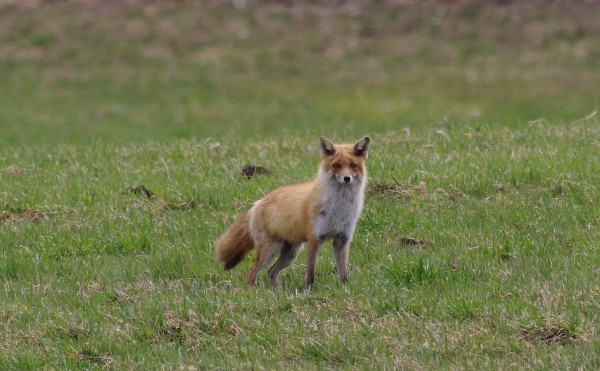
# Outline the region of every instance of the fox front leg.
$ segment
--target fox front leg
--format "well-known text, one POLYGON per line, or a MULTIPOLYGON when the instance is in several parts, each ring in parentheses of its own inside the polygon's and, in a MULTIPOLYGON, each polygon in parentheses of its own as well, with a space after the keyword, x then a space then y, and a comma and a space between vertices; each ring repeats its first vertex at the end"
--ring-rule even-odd
POLYGON ((306 283, 307 287, 311 287, 314 283, 315 279, 315 273, 316 263, 321 243, 321 239, 313 238, 308 241, 307 262, 306 279, 306 283))
POLYGON ((348 279, 348 259, 349 243, 349 239, 346 235, 340 234, 334 238, 333 245, 334 253, 336 261, 336 267, 340 281, 345 284, 348 279))

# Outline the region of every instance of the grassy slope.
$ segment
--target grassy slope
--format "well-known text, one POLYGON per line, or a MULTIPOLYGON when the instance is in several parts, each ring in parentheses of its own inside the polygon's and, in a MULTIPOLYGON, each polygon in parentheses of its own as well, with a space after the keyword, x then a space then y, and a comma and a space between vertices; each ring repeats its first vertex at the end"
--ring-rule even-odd
POLYGON ((258 135, 276 137, 281 133, 336 132, 344 137, 361 135, 366 130, 381 132, 435 125, 446 121, 477 126, 482 124, 517 127, 539 118, 568 122, 587 114, 597 107, 598 65, 598 6, 519 4, 509 7, 450 6, 433 3, 423 7, 348 5, 337 7, 297 5, 291 8, 274 4, 237 10, 229 5, 198 5, 193 2, 135 7, 70 5, 60 2, 39 8, 3 6, 0 13, 0 73, 3 77, 1 126, 3 143, 87 143, 93 139, 135 141, 258 135), (78 17, 64 17, 75 10, 78 17))
POLYGON ((0 368, 79 367, 151 368, 200 367, 240 368, 281 366, 362 368, 501 367, 597 367, 599 295, 598 177, 600 136, 597 119, 568 124, 596 109, 598 78, 592 8, 561 14, 551 6, 540 15, 517 7, 485 9, 431 5, 429 9, 344 7, 342 11, 320 6, 285 8, 274 5, 243 10, 195 5, 96 9, 102 17, 83 5, 77 18, 63 16, 61 4, 29 10, 12 6, 2 8, 2 71, 8 82, 2 93, 0 168, 0 358, 0 368), (354 139, 367 132, 376 140, 369 161, 371 181, 367 203, 350 253, 351 281, 345 289, 336 280, 330 248, 324 249, 317 268, 316 290, 303 290, 304 257, 282 274, 283 290, 270 292, 262 275, 260 288, 248 290, 243 283, 250 259, 232 272, 224 272, 213 263, 212 242, 235 217, 269 189, 313 176, 318 163, 315 138, 325 132, 338 139, 354 139), (142 183, 175 207, 169 208, 123 190, 142 183), (246 180, 237 174, 246 162, 269 167, 273 174, 246 180), (428 241, 424 246, 401 243, 406 235, 428 241), (506 22, 502 32, 485 27, 491 19, 506 22))

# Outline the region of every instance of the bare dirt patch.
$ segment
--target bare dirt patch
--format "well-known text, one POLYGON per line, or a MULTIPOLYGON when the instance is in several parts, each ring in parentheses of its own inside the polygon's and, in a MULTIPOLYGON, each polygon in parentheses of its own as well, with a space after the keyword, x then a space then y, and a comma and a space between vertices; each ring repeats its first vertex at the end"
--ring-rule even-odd
POLYGON ((410 246, 423 247, 430 244, 431 243, 427 240, 420 239, 412 237, 404 236, 400 236, 399 235, 398 240, 401 244, 410 246))
POLYGON ((254 175, 259 174, 270 174, 271 172, 270 170, 264 167, 249 164, 244 166, 241 172, 241 175, 246 177, 248 179, 252 178, 254 175))

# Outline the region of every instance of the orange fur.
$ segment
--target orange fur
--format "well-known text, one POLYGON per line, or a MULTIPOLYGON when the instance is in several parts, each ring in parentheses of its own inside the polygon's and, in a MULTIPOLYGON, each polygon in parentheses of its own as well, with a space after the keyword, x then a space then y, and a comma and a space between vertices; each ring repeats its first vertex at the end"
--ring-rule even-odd
POLYGON ((325 138, 321 138, 321 151, 323 159, 318 176, 315 180, 283 187, 273 191, 260 200, 247 212, 235 221, 216 242, 216 255, 219 262, 225 264, 226 269, 234 268, 253 247, 256 252, 256 260, 246 280, 250 286, 255 283, 258 272, 278 254, 280 259, 269 269, 269 276, 274 286, 278 285, 277 276, 280 271, 290 265, 296 258, 302 243, 308 242, 307 265, 307 281, 309 285, 313 283, 316 259, 321 242, 325 239, 333 238, 339 277, 344 283, 347 278, 347 260, 348 244, 352 236, 355 224, 361 209, 366 178, 365 161, 370 142, 369 138, 365 137, 354 145, 348 144, 335 145, 325 138), (344 227, 338 227, 336 211, 339 206, 344 227))
POLYGON ((255 247, 248 228, 250 213, 246 212, 236 220, 216 242, 216 255, 217 261, 224 264, 226 270, 233 268, 255 247))

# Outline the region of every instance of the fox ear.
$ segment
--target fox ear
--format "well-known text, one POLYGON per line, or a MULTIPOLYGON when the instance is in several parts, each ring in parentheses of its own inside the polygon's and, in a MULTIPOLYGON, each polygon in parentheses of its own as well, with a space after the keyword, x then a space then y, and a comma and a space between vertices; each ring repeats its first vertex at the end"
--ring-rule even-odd
POLYGON ((370 144, 370 138, 367 136, 365 136, 354 145, 354 153, 356 156, 363 157, 366 159, 368 156, 368 151, 370 144))
POLYGON ((326 157, 331 156, 335 153, 335 146, 330 140, 325 137, 321 136, 320 139, 320 146, 322 157, 326 157))

